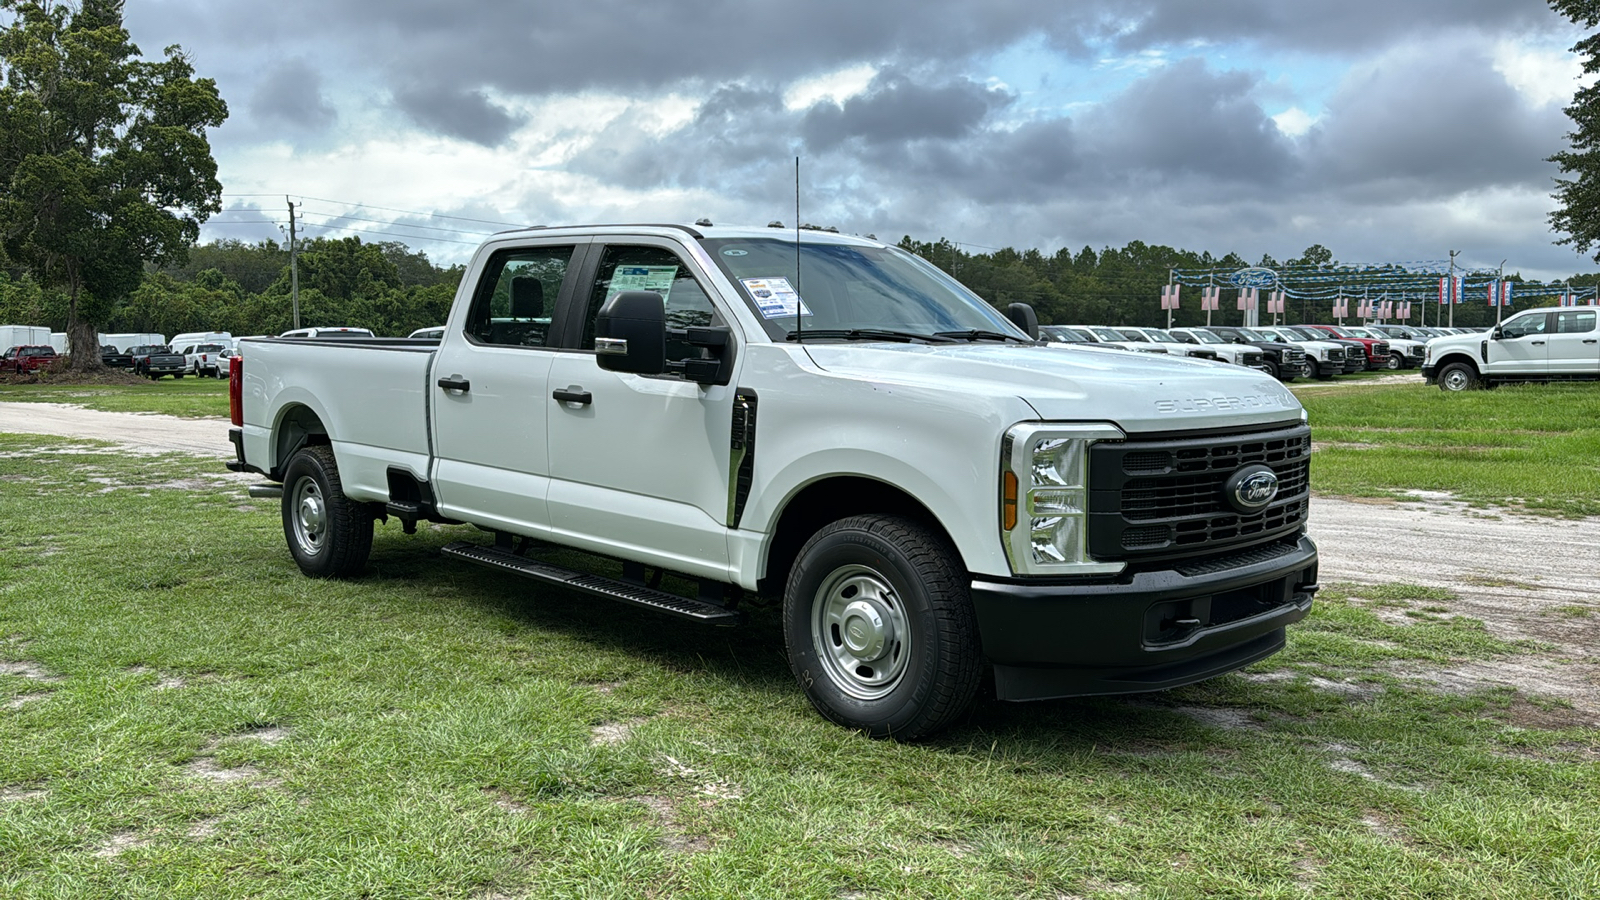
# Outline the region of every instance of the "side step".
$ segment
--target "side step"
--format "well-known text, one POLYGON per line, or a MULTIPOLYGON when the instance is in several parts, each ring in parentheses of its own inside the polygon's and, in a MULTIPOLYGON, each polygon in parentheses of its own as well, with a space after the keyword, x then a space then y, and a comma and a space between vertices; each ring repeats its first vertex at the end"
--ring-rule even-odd
POLYGON ((642 585, 638 585, 530 559, 494 547, 464 542, 454 542, 442 548, 443 554, 490 568, 511 573, 549 584, 708 624, 726 627, 741 624, 744 616, 739 611, 700 600, 686 598, 642 585))

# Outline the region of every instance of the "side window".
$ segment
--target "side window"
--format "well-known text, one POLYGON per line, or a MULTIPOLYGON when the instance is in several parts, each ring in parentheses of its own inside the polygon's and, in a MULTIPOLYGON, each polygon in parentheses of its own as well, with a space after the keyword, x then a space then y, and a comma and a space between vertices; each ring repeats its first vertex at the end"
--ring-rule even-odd
POLYGON ((1548 314, 1535 314, 1512 320, 1502 326, 1501 335, 1506 338, 1518 338, 1534 334, 1541 334, 1545 333, 1548 314))
POLYGON ((1581 311, 1565 311, 1556 313, 1557 323, 1556 333, 1566 334, 1594 332, 1596 328, 1597 315, 1595 311, 1585 310, 1581 311))
MULTIPOLYGON (((716 324, 721 321, 708 296, 679 257, 670 250, 656 247, 614 245, 606 248, 601 258, 585 314, 581 349, 592 350, 594 346, 595 321, 600 309, 608 299, 624 291, 644 290, 661 293, 665 302, 666 323, 669 330, 716 324)), ((699 356, 701 351, 669 336, 666 347, 667 359, 677 359, 699 356)))
POLYGON ((506 346, 545 347, 549 337, 551 317, 573 254, 573 246, 528 248, 502 251, 492 256, 478 285, 468 314, 467 334, 479 343, 506 346))

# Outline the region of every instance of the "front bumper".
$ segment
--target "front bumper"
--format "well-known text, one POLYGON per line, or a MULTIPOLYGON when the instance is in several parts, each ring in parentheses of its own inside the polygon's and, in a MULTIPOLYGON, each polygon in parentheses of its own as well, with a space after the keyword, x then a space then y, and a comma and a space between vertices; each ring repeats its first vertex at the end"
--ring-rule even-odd
POLYGON ((1161 690, 1192 683, 1244 667, 1283 648, 1286 626, 1308 615, 1317 586, 1318 554, 1310 538, 1303 535, 1215 560, 1177 564, 1171 569, 1142 571, 1116 580, 1047 584, 974 578, 971 589, 985 654, 993 662, 998 697, 1006 701, 1161 690))

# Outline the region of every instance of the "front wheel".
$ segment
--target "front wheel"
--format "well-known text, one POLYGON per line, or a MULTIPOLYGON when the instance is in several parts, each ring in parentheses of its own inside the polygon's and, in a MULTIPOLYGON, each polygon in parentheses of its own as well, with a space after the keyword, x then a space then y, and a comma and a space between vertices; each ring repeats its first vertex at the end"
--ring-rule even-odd
POLYGON ((982 659, 969 586, 956 552, 943 535, 913 520, 890 516, 862 515, 839 520, 821 529, 804 545, 788 577, 783 604, 785 643, 791 668, 812 705, 829 720, 872 736, 914 741, 947 727, 973 704, 981 678, 982 659))
POLYGON ((1265 360, 1263 364, 1265 371, 1274 378, 1280 378, 1280 370, 1278 364, 1270 360, 1265 360))
POLYGON ((334 454, 328 445, 308 445, 296 452, 285 469, 282 515, 283 526, 289 550, 303 573, 313 577, 345 577, 357 574, 363 569, 370 553, 373 535, 373 518, 367 505, 344 496, 334 454))
POLYGON ((1449 392, 1460 392, 1477 388, 1481 386, 1477 372, 1469 364, 1457 362, 1446 366, 1439 372, 1438 381, 1441 390, 1449 392))
POLYGON ((1392 371, 1401 369, 1404 365, 1404 359, 1402 355, 1398 353, 1391 353, 1387 358, 1385 362, 1386 368, 1392 371))

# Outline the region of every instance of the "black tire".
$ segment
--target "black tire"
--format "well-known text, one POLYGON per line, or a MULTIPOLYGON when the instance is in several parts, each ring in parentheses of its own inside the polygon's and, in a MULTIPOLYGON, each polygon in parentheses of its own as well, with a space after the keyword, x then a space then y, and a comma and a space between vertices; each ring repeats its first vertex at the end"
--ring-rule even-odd
POLYGON ((1403 355, 1398 353, 1390 353, 1385 363, 1386 367, 1391 371, 1399 370, 1405 366, 1405 361, 1403 355))
POLYGON ((308 445, 296 452, 285 469, 282 509, 282 522, 289 550, 302 572, 308 576, 327 578, 348 577, 362 572, 370 553, 373 536, 373 516, 367 504, 351 500, 343 494, 334 453, 328 445, 308 445))
POLYGON ((173 374, 175 379, 180 379, 184 378, 186 373, 182 372, 173 374))
POLYGON ((1335 370, 1331 364, 1316 364, 1315 377, 1319 380, 1331 380, 1338 374, 1342 373, 1342 366, 1335 370))
POLYGON ((1308 378, 1315 378, 1318 374, 1318 364, 1312 357, 1308 356, 1303 360, 1302 365, 1301 376, 1308 378))
POLYGON ((913 520, 890 516, 862 515, 839 520, 819 530, 803 547, 788 577, 783 603, 785 643, 790 666, 807 698, 826 719, 876 738, 921 739, 948 726, 972 706, 982 677, 983 662, 968 582, 956 552, 943 535, 913 520))
POLYGON ((1263 365, 1266 372, 1274 378, 1279 378, 1279 367, 1276 362, 1269 360, 1264 360, 1263 365))
POLYGON ((1447 392, 1459 392, 1476 389, 1482 387, 1482 383, 1477 372, 1470 364, 1462 362, 1455 362, 1447 365, 1440 371, 1437 379, 1440 389, 1447 392))

